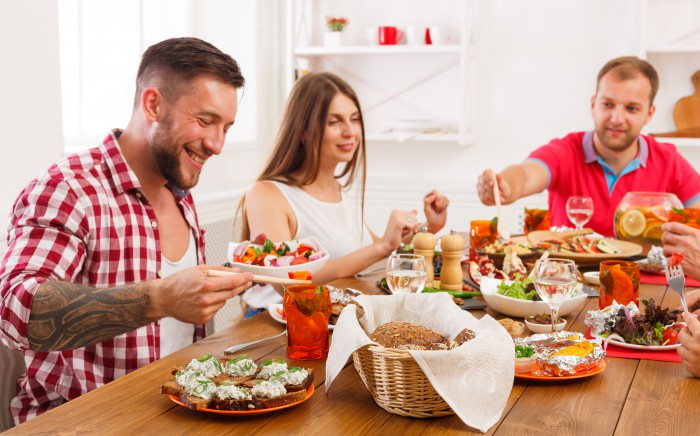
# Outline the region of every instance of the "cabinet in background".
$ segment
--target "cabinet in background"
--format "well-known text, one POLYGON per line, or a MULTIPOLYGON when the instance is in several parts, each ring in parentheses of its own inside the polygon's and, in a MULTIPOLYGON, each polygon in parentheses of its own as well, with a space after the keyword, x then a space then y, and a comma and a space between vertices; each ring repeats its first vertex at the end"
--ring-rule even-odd
POLYGON ((368 142, 384 141, 389 142, 416 141, 470 145, 475 141, 474 124, 477 52, 474 37, 478 0, 385 0, 380 2, 369 0, 288 0, 287 92, 291 89, 296 77, 306 71, 330 71, 348 81, 358 95, 363 111, 368 142), (406 45, 405 38, 396 45, 375 45, 368 41, 369 30, 381 26, 395 26, 404 32, 410 25, 424 32, 426 27, 438 26, 449 35, 445 45, 406 45), (349 23, 343 31, 341 46, 328 47, 323 45, 324 33, 329 31, 324 21, 328 16, 348 18, 349 23))
MULTIPOLYGON (((691 82, 691 76, 700 69, 700 3, 696 0, 642 0, 641 15, 641 55, 654 65, 660 76, 660 88, 655 100, 656 111, 648 127, 648 132, 670 132, 676 130, 673 119, 674 106, 679 99, 693 94, 694 88, 691 82)), ((700 147, 700 138, 659 138, 680 147, 700 147)))

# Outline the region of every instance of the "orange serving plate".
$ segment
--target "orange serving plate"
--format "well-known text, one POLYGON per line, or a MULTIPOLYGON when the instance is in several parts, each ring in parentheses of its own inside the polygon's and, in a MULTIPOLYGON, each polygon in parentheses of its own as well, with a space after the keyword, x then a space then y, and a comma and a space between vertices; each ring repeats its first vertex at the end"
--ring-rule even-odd
POLYGON ((561 381, 589 377, 600 373, 604 371, 607 365, 605 360, 601 359, 597 366, 589 370, 577 372, 576 374, 563 376, 541 375, 536 375, 540 370, 538 365, 536 369, 523 373, 515 373, 515 378, 530 380, 557 381, 561 381))
MULTIPOLYGON (((199 409, 196 411, 226 415, 249 415, 264 414, 295 406, 309 399, 313 394, 315 390, 313 383, 307 390, 305 398, 296 402, 276 407, 263 409, 256 409, 243 411, 208 409, 199 409)), ((174 402, 179 405, 188 408, 179 399, 177 396, 171 395, 167 396, 174 402)))

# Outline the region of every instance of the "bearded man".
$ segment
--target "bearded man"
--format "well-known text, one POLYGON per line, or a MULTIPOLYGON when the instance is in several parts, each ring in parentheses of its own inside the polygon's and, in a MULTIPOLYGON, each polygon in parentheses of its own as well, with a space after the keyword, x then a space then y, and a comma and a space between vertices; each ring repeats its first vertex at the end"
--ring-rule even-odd
POLYGON ((630 191, 669 192, 676 194, 686 207, 700 207, 700 175, 677 151, 674 145, 657 142, 652 136, 640 135, 641 129, 650 121, 655 111, 654 99, 659 87, 658 73, 648 62, 635 57, 621 57, 609 61, 598 73, 596 94, 591 97, 591 111, 594 121, 594 131, 571 133, 560 139, 556 139, 532 152, 524 162, 510 166, 497 174, 488 168, 478 178, 477 189, 481 201, 488 206, 495 203, 493 188, 497 180, 502 202, 506 204, 547 189, 551 224, 555 226, 572 226, 566 214, 566 202, 570 196, 584 196, 593 198, 594 212, 587 226, 605 236, 613 236, 613 213, 624 195, 630 191))
POLYGON ((189 189, 196 185, 205 161, 221 152, 228 129, 233 125, 237 111, 237 91, 245 84, 237 62, 207 42, 194 38, 175 38, 155 44, 144 52, 137 76, 135 100, 132 115, 126 129, 109 132, 101 146, 72 155, 50 167, 27 185, 15 202, 9 224, 8 249, 0 266, 0 339, 5 346, 23 352, 28 371, 18 379, 18 393, 10 405, 16 424, 20 423, 154 361, 204 336, 204 325, 229 299, 252 285, 250 272, 224 277, 210 277, 206 270, 222 268, 205 265, 204 238, 189 189))

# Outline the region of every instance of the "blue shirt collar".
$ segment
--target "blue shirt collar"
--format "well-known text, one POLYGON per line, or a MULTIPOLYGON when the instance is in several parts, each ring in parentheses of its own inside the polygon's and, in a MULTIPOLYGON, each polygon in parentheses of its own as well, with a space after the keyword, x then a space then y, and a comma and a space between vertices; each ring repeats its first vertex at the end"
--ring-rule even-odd
MULTIPOLYGON (((595 149, 593 139, 594 131, 586 131, 584 136, 582 145, 586 164, 598 162, 599 156, 595 149)), ((647 142, 644 137, 640 135, 638 138, 639 150, 636 159, 639 163, 640 166, 646 168, 649 151, 647 142)))

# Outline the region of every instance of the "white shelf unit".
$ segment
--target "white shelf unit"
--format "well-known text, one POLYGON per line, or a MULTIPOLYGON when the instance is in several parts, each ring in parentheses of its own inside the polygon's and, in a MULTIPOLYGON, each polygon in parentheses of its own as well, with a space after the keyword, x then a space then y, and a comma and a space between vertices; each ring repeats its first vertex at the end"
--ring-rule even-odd
MULTIPOLYGON (((695 0, 641 0, 640 12, 641 38, 640 42, 641 56, 651 62, 659 73, 660 81, 660 88, 655 100, 656 112, 648 127, 650 132, 670 132, 676 130, 673 115, 674 106, 680 98, 693 94, 694 90, 690 79, 693 73, 700 70, 700 20, 700 3, 695 0)), ((658 140, 675 144, 678 148, 700 148, 700 138, 657 137, 658 140)))
MULTIPOLYGON (((473 25, 476 16, 478 0, 438 0, 442 5, 452 7, 447 16, 453 21, 440 24, 451 28, 453 37, 446 45, 364 45, 364 38, 355 33, 355 40, 337 47, 319 46, 324 28, 323 17, 334 13, 333 5, 341 9, 344 2, 324 2, 320 0, 288 0, 289 21, 288 48, 288 90, 290 90, 298 72, 306 70, 334 72, 350 83, 357 93, 362 105, 368 142, 429 142, 467 146, 475 142, 474 128, 477 48, 474 44, 473 25), (403 132, 391 133, 391 126, 398 120, 440 120, 445 128, 438 133, 422 133, 408 135, 403 132)), ((348 16, 351 25, 360 25, 367 15, 362 12, 372 0, 354 0, 348 16)), ((404 7, 404 14, 414 14, 410 22, 420 21, 426 8, 422 1, 414 0, 415 5, 404 7)), ((379 24, 391 23, 391 16, 377 18, 379 24)))
POLYGON ((433 45, 411 46, 404 45, 384 46, 363 46, 359 45, 334 47, 315 46, 299 47, 295 48, 294 55, 301 57, 328 56, 332 55, 336 56, 349 55, 389 55, 393 54, 408 55, 441 54, 459 54, 461 49, 460 45, 453 44, 439 46, 433 45))

